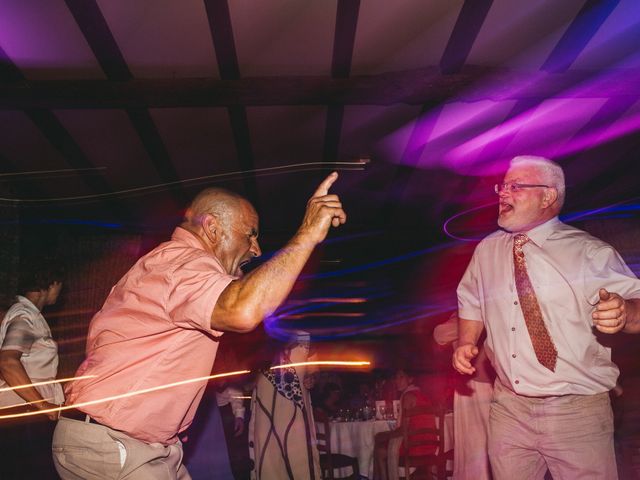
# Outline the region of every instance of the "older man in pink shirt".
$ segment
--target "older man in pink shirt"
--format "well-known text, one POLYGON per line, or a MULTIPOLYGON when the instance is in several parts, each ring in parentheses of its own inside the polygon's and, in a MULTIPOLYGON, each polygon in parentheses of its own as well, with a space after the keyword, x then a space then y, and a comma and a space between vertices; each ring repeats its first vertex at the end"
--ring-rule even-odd
POLYGON ((63 410, 53 439, 53 452, 57 470, 63 479, 186 479, 191 478, 182 463, 182 448, 177 436, 190 425, 206 385, 206 379, 168 387, 164 386, 209 375, 216 355, 219 337, 225 331, 246 332, 252 330, 284 301, 315 246, 325 238, 329 228, 345 223, 346 215, 337 195, 329 194, 329 189, 338 177, 333 172, 320 185, 309 201, 301 227, 286 246, 263 264, 243 277, 241 267, 260 254, 257 213, 246 199, 222 189, 206 189, 194 200, 186 213, 184 223, 174 231, 172 238, 141 258, 113 288, 104 305, 91 321, 87 342, 87 356, 76 375, 91 377, 70 384, 66 391, 67 405, 74 405, 75 409, 63 410))

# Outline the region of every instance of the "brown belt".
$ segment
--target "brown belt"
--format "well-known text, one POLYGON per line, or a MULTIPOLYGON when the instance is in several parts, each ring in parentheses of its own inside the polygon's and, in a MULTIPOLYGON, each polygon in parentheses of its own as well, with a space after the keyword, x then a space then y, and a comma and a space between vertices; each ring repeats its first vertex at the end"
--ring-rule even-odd
POLYGON ((101 424, 84 412, 76 408, 72 408, 70 409, 65 409, 60 411, 60 416, 63 417, 80 421, 86 422, 88 418, 89 423, 101 425, 101 424))

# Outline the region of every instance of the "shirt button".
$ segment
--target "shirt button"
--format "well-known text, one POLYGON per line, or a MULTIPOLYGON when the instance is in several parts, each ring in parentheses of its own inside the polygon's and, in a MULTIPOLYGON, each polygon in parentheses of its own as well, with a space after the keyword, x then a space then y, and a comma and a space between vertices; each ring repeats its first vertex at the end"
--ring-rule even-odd
POLYGON ((514 353, 513 355, 512 353, 512 358, 516 358, 517 355, 514 353))
POLYGON ((514 305, 518 305, 518 301, 514 301, 514 305))
POLYGON ((519 380, 514 380, 516 381, 513 383, 518 384, 520 383, 519 380))
POLYGON ((512 327, 511 330, 514 331, 516 330, 515 327, 512 327))

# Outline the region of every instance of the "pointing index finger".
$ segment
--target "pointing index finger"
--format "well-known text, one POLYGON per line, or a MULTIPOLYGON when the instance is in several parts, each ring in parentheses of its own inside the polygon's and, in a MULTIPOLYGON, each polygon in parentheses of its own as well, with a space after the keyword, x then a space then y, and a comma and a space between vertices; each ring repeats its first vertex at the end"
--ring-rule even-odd
POLYGON ((330 188, 337 179, 338 177, 338 173, 334 171, 323 180, 314 193, 312 197, 319 197, 324 196, 328 194, 330 188))

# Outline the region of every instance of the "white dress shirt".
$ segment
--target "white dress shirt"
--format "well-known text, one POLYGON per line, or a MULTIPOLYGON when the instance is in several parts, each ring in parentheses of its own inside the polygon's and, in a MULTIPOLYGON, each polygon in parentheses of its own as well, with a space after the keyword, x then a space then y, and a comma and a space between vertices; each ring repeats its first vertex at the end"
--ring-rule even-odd
MULTIPOLYGON (((58 352, 57 343, 53 340, 49 326, 37 307, 25 297, 17 295, 16 302, 10 307, 0 325, 0 350, 15 350, 22 353, 20 360, 27 374, 32 382, 50 381, 56 378, 58 366, 58 352)), ((51 403, 60 404, 64 402, 64 397, 60 383, 40 385, 35 387, 44 399, 51 403)), ((26 403, 23 399, 12 390, 0 376, 0 406, 5 407, 26 403)))
POLYGON ((528 274, 536 294, 546 326, 558 351, 556 370, 552 372, 540 364, 535 355, 520 306, 514 278, 513 251, 513 234, 502 231, 494 232, 480 242, 458 287, 459 316, 464 319, 483 321, 487 331, 486 348, 501 382, 516 393, 529 396, 541 396, 575 394, 594 394, 608 391, 615 386, 619 371, 611 359, 610 349, 601 345, 594 334, 591 314, 599 298, 599 288, 605 288, 626 298, 640 298, 640 282, 613 247, 583 231, 562 223, 556 217, 526 233, 531 240, 523 246, 528 274))

